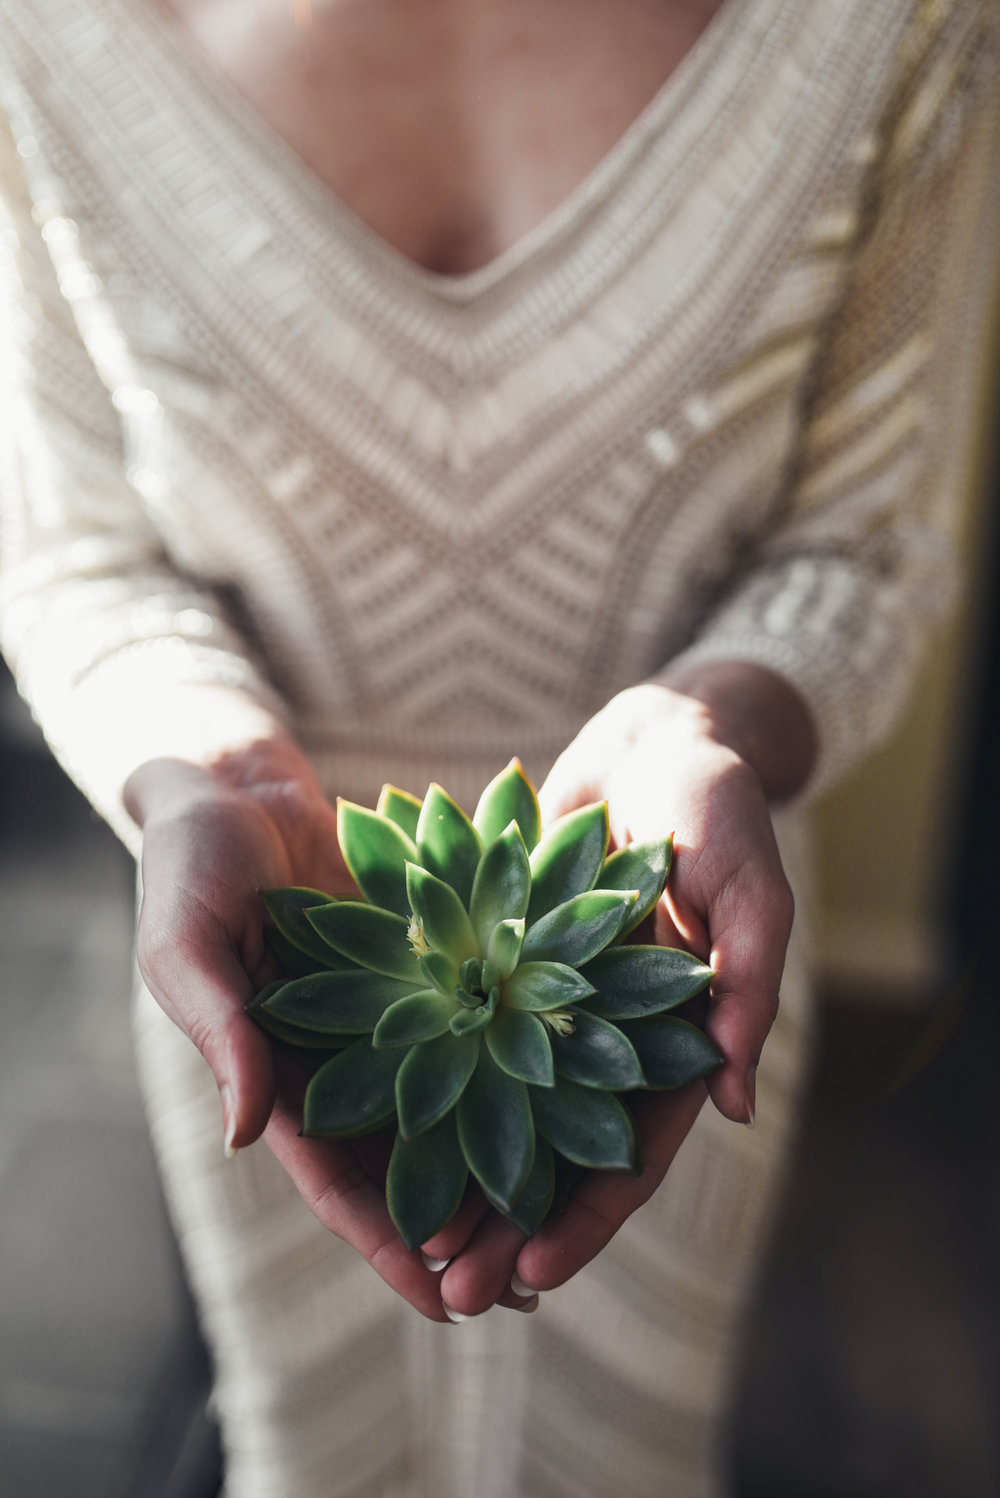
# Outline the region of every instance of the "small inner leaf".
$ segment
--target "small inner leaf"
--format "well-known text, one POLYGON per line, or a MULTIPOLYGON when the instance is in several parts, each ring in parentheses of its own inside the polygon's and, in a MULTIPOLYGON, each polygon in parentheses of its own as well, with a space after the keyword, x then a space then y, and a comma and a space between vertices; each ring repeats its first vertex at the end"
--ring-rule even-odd
POLYGON ((520 829, 513 820, 487 847, 476 873, 470 905, 470 913, 481 951, 487 951, 490 938, 496 925, 505 920, 516 920, 524 917, 529 904, 531 881, 528 853, 520 829))
POLYGON ((595 885, 606 855, 609 838, 607 802, 602 802, 583 807, 559 819, 544 834, 530 856, 532 888, 527 918, 532 925, 545 913, 595 885))
MULTIPOLYGON (((487 1029, 490 1025, 497 1007, 498 992, 494 990, 486 1001, 482 1002, 474 1008, 463 1007, 451 1016, 449 1027, 455 1036, 475 1034, 487 1029)), ((459 990, 459 1002, 464 1004, 464 1000, 459 990)))
POLYGON ((475 934, 466 910, 454 889, 442 880, 413 863, 408 863, 406 870, 408 900, 414 913, 422 924, 424 938, 432 948, 445 952, 459 967, 469 958, 479 956, 475 934))
POLYGON ((409 924, 404 917, 360 902, 341 901, 307 911, 306 918, 321 938, 358 965, 389 976, 413 980, 413 987, 421 986, 421 972, 408 938, 409 924))
POLYGON ((447 998, 435 989, 418 991, 398 1000, 385 1010, 373 1033, 372 1043, 377 1049, 386 1046, 410 1045, 434 1038, 445 1033, 453 1016, 459 1007, 456 1000, 447 998))
POLYGON ((387 783, 382 788, 376 808, 376 813, 392 822, 411 839, 415 841, 421 803, 419 799, 411 794, 387 783))
POLYGON ((621 1028, 635 1049, 643 1069, 647 1087, 658 1090, 673 1089, 705 1076, 722 1064, 723 1057, 712 1041, 695 1025, 676 1017, 657 1017, 649 1019, 621 1023, 621 1028))
POLYGON ((475 1073, 459 1099, 457 1114, 459 1140, 469 1166, 486 1193, 506 1213, 525 1184, 533 1163, 535 1133, 526 1085, 497 1066, 486 1047, 481 1047, 475 1073))
POLYGON ((262 1006, 279 1020, 318 1032, 366 1034, 372 1031, 388 1007, 414 990, 412 981, 392 978, 369 970, 356 969, 346 972, 324 972, 289 981, 268 997, 262 1006))
POLYGON ((502 986, 502 1003, 515 1009, 536 1012, 559 1009, 588 998, 595 991, 587 979, 573 968, 559 962, 521 962, 513 974, 502 986))
POLYGON ((603 1169, 634 1170, 637 1156, 635 1133, 630 1116, 614 1094, 577 1084, 557 1076, 553 1089, 530 1088, 531 1104, 537 1129, 561 1155, 580 1165, 603 1169))
POLYGON ((454 1114, 450 1113, 415 1139, 406 1140, 399 1134, 395 1140, 386 1178, 386 1196, 390 1214, 408 1249, 412 1252, 436 1234, 453 1215, 462 1200, 468 1176, 468 1168, 458 1140, 454 1114))
POLYGON ((426 978, 443 994, 451 996, 460 982, 458 965, 444 953, 430 950, 419 958, 419 965, 426 978))
MULTIPOLYGON (((396 1099, 400 1131, 406 1139, 412 1138, 433 1125, 456 1104, 475 1068, 481 1043, 477 1035, 457 1037, 448 1033, 413 1046, 406 1054, 396 1079, 396 1099)), ((396 1050, 377 1054, 400 1054, 396 1050)))
POLYGON ((350 874, 367 900, 372 904, 405 916, 409 915, 405 876, 406 862, 417 857, 416 845, 392 821, 363 806, 338 797, 337 806, 338 841, 350 874))
POLYGON ((541 818, 537 796, 518 759, 514 757, 508 765, 484 790, 473 818, 473 823, 481 838, 484 847, 488 847, 514 819, 518 824, 526 847, 529 853, 539 840, 541 818))
POLYGON ((424 799, 416 834, 418 861, 431 873, 450 885, 468 909, 475 875, 483 850, 479 835, 467 815, 439 785, 432 783, 424 799))
POLYGON ((627 1038, 614 1024, 578 1009, 573 1016, 574 1027, 572 1033, 564 1035, 557 1033, 551 1034, 551 1047, 555 1069, 558 1074, 581 1084, 613 1091, 625 1090, 641 1086, 645 1080, 638 1056, 627 1038))
POLYGON ((554 1083, 553 1055, 546 1026, 534 1014, 509 1008, 500 1008, 486 1032, 486 1043, 495 1062, 510 1075, 537 1085, 550 1086, 554 1083))
POLYGON ((583 975, 594 984, 595 994, 585 1002, 588 1012, 616 1022, 656 1014, 677 1006, 704 989, 712 981, 713 971, 698 959, 683 951, 659 946, 626 945, 611 948, 599 954, 582 969, 583 975))
POLYGON ((522 960, 559 962, 576 967, 592 958, 616 936, 636 900, 635 892, 592 890, 572 898, 540 918, 536 924, 528 928, 522 949, 522 960))
POLYGON ((635 929, 655 908, 663 893, 669 874, 672 858, 672 837, 661 841, 629 844, 610 855, 605 861, 597 881, 600 888, 638 891, 638 898, 619 935, 619 939, 635 929))
POLYGON ((356 1042, 326 1063, 310 1081, 305 1094, 303 1133, 309 1136, 326 1137, 348 1137, 371 1132, 391 1119, 395 1111, 395 1080, 404 1054, 398 1050, 373 1051, 368 1038, 356 1042))
POLYGON ((488 974, 484 971, 482 980, 485 984, 488 976, 490 988, 495 983, 502 983, 514 972, 519 960, 525 932, 525 922, 523 918, 518 920, 503 920, 494 927, 487 946, 488 974))

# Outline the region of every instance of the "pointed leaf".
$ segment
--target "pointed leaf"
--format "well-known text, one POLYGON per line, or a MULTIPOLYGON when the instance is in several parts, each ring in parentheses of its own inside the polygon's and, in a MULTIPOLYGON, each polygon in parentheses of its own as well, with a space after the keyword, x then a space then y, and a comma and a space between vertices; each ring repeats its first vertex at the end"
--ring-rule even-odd
MULTIPOLYGON (((266 945, 290 977, 299 977, 330 969, 328 958, 318 959, 310 956, 286 938, 276 926, 266 925, 263 929, 263 936, 266 945)), ((330 951, 329 956, 337 966, 347 966, 347 961, 330 951)))
MULTIPOLYGON (((550 1145, 536 1133, 534 1163, 524 1186, 511 1206, 504 1215, 530 1238, 535 1234, 549 1212, 553 1203, 555 1186, 555 1168, 554 1155, 550 1145)), ((498 1210, 503 1210, 498 1203, 494 1203, 498 1210)))
POLYGON ((468 816, 439 785, 432 782, 424 799, 416 835, 419 862, 430 872, 451 886, 468 909, 474 878, 483 850, 479 836, 468 816))
POLYGON ((537 1129, 559 1153, 577 1164, 600 1169, 634 1170, 637 1156, 635 1133, 631 1118, 615 1095, 557 1077, 553 1089, 530 1088, 531 1104, 537 1129))
POLYGON ((540 1012, 564 1008, 586 999, 594 993, 593 987, 581 973, 561 962, 521 962, 514 973, 502 986, 501 992, 503 1004, 519 1010, 540 1012))
POLYGON ((601 888, 624 890, 638 890, 638 898, 619 935, 619 939, 635 929, 655 908, 665 888, 672 861, 672 837, 662 841, 629 844, 610 855, 605 861, 597 881, 601 888))
MULTIPOLYGON (((247 1013, 272 1039, 293 1047, 302 1054, 302 1059, 312 1063, 313 1058, 322 1059, 326 1055, 356 1041, 357 1034, 344 1035, 306 1029, 283 1021, 268 1012, 259 1001, 261 994, 247 1006, 247 1013)), ((283 984, 279 982, 268 987, 276 991, 283 984)))
POLYGON ((470 905, 471 918, 482 952, 486 951, 494 928, 502 921, 522 919, 525 915, 530 897, 530 871, 528 855, 522 834, 516 822, 510 822, 496 839, 488 845, 476 873, 470 905))
POLYGON ((644 1072, 647 1087, 660 1090, 681 1087, 692 1081, 705 1076, 722 1064, 723 1057, 714 1044, 697 1026, 676 1017, 656 1017, 645 1020, 625 1022, 620 1027, 635 1048, 644 1072))
POLYGON ((524 1081, 544 1086, 551 1086, 554 1080, 553 1059, 547 1028, 535 1014, 503 1007, 497 1011, 492 1023, 486 1031, 486 1043, 494 1060, 507 1073, 524 1081))
POLYGON ((412 840, 416 840, 416 832, 421 805, 419 798, 390 784, 385 784, 382 788, 376 807, 377 814, 388 819, 412 840))
POLYGON ((484 790, 472 821, 487 848, 513 820, 517 822, 527 849, 531 851, 538 841, 540 830, 540 812, 535 790, 525 775, 519 760, 515 757, 508 765, 484 790))
MULTIPOLYGON (((448 1033, 437 1038, 415 1045, 406 1054, 396 1079, 396 1099, 400 1131, 407 1140, 416 1136, 450 1111, 461 1095, 475 1068, 480 1046, 477 1035, 458 1037, 448 1033)), ((394 1050, 388 1054, 399 1054, 394 1050)))
POLYGON ((593 888, 596 883, 606 855, 609 837, 607 802, 602 802, 583 807, 559 819, 544 834, 530 856, 532 888, 528 914, 528 924, 534 924, 542 915, 576 895, 593 888))
POLYGON ((573 1015, 573 1032, 568 1034, 552 1033, 551 1046, 555 1069, 558 1074, 583 1085, 614 1091, 625 1090, 641 1086, 645 1080, 638 1057, 629 1040, 612 1024, 582 1010, 574 1010, 573 1015))
POLYGON ((397 1134, 389 1164, 386 1181, 386 1196, 390 1214, 408 1249, 412 1252, 436 1234, 453 1215, 462 1200, 468 1176, 468 1168, 458 1140, 454 1114, 450 1113, 416 1138, 408 1140, 397 1134))
POLYGON ((459 1008, 457 1000, 445 996, 435 989, 418 991, 398 1000, 386 1009, 374 1030, 372 1043, 376 1048, 401 1045, 409 1045, 435 1038, 448 1030, 450 1020, 459 1008))
POLYGON ((422 986, 421 972, 408 938, 408 922, 401 916, 359 902, 341 901, 307 911, 306 918, 321 938, 357 965, 393 977, 412 979, 414 987, 422 986))
MULTIPOLYGON (((493 990, 487 1000, 474 1007, 461 1008, 452 1016, 449 1027, 453 1035, 478 1034, 490 1025, 496 1010, 498 998, 498 990, 493 990)), ((465 1002, 460 992, 458 997, 460 1005, 465 1002)))
POLYGON ((411 862, 406 869, 408 899, 414 915, 420 923, 423 939, 432 948, 442 951, 459 966, 470 957, 479 956, 475 934, 464 906, 453 888, 443 881, 411 862))
POLYGON ((527 930, 522 950, 522 961, 560 962, 572 966, 578 966, 592 958, 614 938, 636 899, 635 892, 592 890, 572 898, 540 918, 538 922, 527 930))
POLYGON ((445 953, 430 950, 419 958, 420 968, 430 983, 445 995, 452 996, 460 981, 458 965, 445 953))
POLYGON ((585 1002, 588 1012, 613 1021, 639 1018, 659 1013, 677 1006, 704 989, 712 981, 713 971, 698 959, 683 951, 659 946, 627 945, 611 948, 601 953, 582 968, 582 974, 594 985, 595 994, 585 1002))
POLYGON ((482 1046, 476 1068, 458 1103, 457 1114, 459 1139, 467 1162, 486 1193, 506 1212, 526 1182, 533 1162, 535 1134, 526 1084, 507 1073, 494 1062, 487 1048, 482 1046))
POLYGON ((279 932, 296 947, 323 964, 327 968, 340 968, 350 965, 346 959, 327 944, 307 919, 305 912, 310 909, 328 905, 334 901, 334 897, 308 887, 287 887, 262 891, 263 901, 279 932))
POLYGON ((395 1111, 395 1079, 404 1054, 398 1050, 373 1051, 367 1037, 353 1044, 326 1063, 309 1082, 305 1097, 303 1134, 313 1137, 349 1137, 371 1132, 391 1119, 395 1111))
POLYGON ((417 856, 415 843, 392 822, 371 810, 339 797, 337 803, 338 841, 349 871, 361 892, 371 904, 407 917, 409 913, 405 876, 406 863, 417 856))
POLYGON ((506 980, 514 971, 519 961, 525 930, 525 922, 522 918, 518 920, 503 920, 494 927, 487 948, 488 972, 485 968, 482 981, 487 989, 506 980))
POLYGON ((348 972, 325 972, 286 982, 262 1006, 278 1019, 316 1032, 366 1034, 371 1032, 389 1006, 413 991, 413 981, 392 978, 372 971, 356 969, 348 972))

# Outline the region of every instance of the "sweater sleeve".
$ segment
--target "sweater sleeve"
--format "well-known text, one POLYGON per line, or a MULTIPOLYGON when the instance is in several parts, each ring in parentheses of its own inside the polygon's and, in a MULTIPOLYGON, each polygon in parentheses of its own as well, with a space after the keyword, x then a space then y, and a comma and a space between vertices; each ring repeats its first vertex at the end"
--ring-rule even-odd
POLYGON ((74 286, 66 273, 60 279, 58 234, 44 240, 34 222, 18 147, 0 121, 0 564, 0 642, 19 684, 58 759, 133 850, 137 831, 121 805, 121 767, 109 751, 113 728, 106 705, 165 703, 176 684, 217 683, 241 689, 272 713, 283 713, 238 630, 228 621, 219 597, 192 583, 172 564, 128 476, 121 424, 113 393, 101 382, 73 314, 74 286))
POLYGON ((991 5, 921 6, 921 18, 911 33, 899 88, 883 127, 843 297, 820 346, 810 379, 795 462, 775 526, 680 662, 749 660, 780 674, 796 688, 813 714, 822 750, 812 789, 831 782, 889 732, 901 710, 921 648, 955 592, 952 540, 985 351, 983 333, 997 266, 1000 182, 995 166, 1000 139, 1000 99, 996 16, 991 5))

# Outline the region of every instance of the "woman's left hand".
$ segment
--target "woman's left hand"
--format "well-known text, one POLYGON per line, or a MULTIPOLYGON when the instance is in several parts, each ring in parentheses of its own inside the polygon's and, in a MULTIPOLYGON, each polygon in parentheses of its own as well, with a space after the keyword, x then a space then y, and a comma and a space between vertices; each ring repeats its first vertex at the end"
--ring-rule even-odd
POLYGON ((691 950, 715 969, 707 1028, 725 1060, 716 1073, 677 1092, 640 1094, 629 1100, 640 1134, 642 1171, 635 1176, 590 1171, 574 1192, 565 1211, 550 1216, 530 1242, 495 1213, 485 1217, 471 1234, 460 1219, 424 1247, 436 1257, 452 1259, 441 1280, 445 1305, 472 1315, 499 1299, 513 1305, 508 1287, 512 1273, 531 1292, 561 1285, 593 1258, 659 1185, 708 1096, 724 1116, 743 1125, 754 1120, 756 1063, 777 1010, 778 991, 793 914, 793 898, 782 868, 768 809, 768 794, 787 794, 802 784, 815 752, 807 711, 790 687, 752 665, 711 668, 681 689, 650 683, 624 691, 588 723, 556 763, 539 794, 546 823, 587 802, 607 800, 614 845, 674 836, 674 860, 668 887, 654 918, 657 942, 691 950))

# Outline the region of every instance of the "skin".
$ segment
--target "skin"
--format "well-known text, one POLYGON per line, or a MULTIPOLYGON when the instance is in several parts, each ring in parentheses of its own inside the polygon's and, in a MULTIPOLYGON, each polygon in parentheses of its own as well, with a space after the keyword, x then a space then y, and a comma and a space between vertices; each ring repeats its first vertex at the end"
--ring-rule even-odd
MULTIPOLYGON (((333 1143, 299 1139, 303 1079, 292 1066, 278 1072, 267 1040, 243 1010, 273 969, 262 942, 261 889, 293 883, 346 892, 351 883, 336 851, 335 815, 300 748, 280 721, 238 690, 202 685, 130 706, 113 740, 126 807, 143 830, 143 898, 138 931, 139 966, 154 996, 203 1053, 219 1084, 226 1144, 230 1152, 263 1137, 324 1227, 352 1243, 393 1288, 430 1319, 479 1314, 495 1303, 524 1310, 537 1303, 509 1288, 513 1273, 529 1290, 553 1289, 586 1265, 659 1183, 706 1099, 737 1124, 752 1117, 754 1068, 775 1012, 793 905, 774 840, 767 803, 793 796, 808 780, 818 750, 809 711, 790 685, 756 666, 735 661, 661 677, 618 694, 567 747, 540 791, 546 821, 578 805, 606 798, 615 843, 675 835, 675 868, 657 916, 657 939, 694 950, 717 970, 708 1025, 726 1064, 708 1080, 677 1093, 644 1096, 637 1111, 645 1165, 639 1178, 594 1174, 530 1243, 473 1193, 425 1251, 449 1265, 437 1274, 406 1250, 389 1219, 383 1196, 385 1141, 333 1143)), ((345 204, 400 253, 433 271, 470 271, 501 253, 556 207, 612 146, 707 26, 719 3, 574 0, 313 0, 310 27, 294 26, 279 0, 171 0, 172 19, 345 204)))

